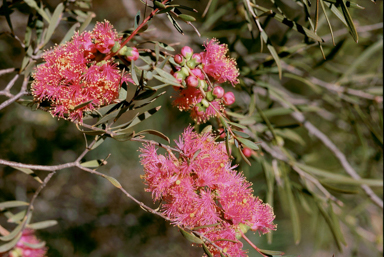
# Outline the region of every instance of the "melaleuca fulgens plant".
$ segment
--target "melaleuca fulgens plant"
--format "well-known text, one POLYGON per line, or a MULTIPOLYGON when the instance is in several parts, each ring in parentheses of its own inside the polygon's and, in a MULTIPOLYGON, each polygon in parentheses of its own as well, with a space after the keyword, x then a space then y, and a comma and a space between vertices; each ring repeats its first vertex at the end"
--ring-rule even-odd
MULTIPOLYGON (((54 165, 29 164, 0 158, 0 164, 31 176, 39 185, 28 202, 18 199, 0 198, 0 209, 7 220, 0 227, 0 257, 51 256, 49 238, 47 244, 36 236, 38 230, 57 225, 57 220, 32 221, 32 213, 39 220, 39 209, 34 205, 44 188, 55 183, 51 178, 65 169, 76 169, 106 179, 122 193, 146 211, 165 220, 194 246, 200 247, 203 256, 285 256, 279 249, 263 250, 264 241, 272 242, 272 233, 280 233, 279 214, 289 215, 292 231, 291 243, 299 244, 301 237, 300 218, 305 215, 298 206, 310 215, 317 214, 326 226, 340 252, 348 246, 343 232, 348 229, 361 236, 364 226, 354 231, 352 219, 348 214, 344 195, 359 190, 359 197, 366 197, 365 205, 382 210, 382 200, 375 189, 382 186, 382 181, 373 176, 362 179, 330 138, 303 116, 307 111, 322 113, 324 117, 334 117, 328 112, 315 109, 322 104, 333 105, 336 95, 355 122, 358 116, 367 124, 376 144, 382 144, 378 126, 367 118, 367 110, 372 117, 379 116, 382 109, 382 95, 375 95, 375 91, 349 88, 342 85, 357 68, 357 63, 340 75, 336 86, 318 79, 298 69, 301 60, 294 55, 301 51, 316 48, 321 57, 330 58, 343 46, 341 42, 328 55, 326 41, 319 35, 323 24, 328 23, 331 33, 329 38, 336 42, 328 14, 332 14, 344 24, 354 40, 359 41, 358 32, 349 10, 362 8, 355 3, 342 0, 338 1, 319 0, 312 4, 304 0, 294 3, 304 9, 304 25, 300 25, 300 19, 290 19, 278 2, 272 1, 273 9, 253 0, 228 1, 222 6, 216 1, 178 3, 170 0, 139 1, 144 9, 134 17, 134 26, 120 33, 109 20, 97 21, 90 0, 63 1, 55 7, 52 13, 45 6, 34 1, 4 1, 1 10, 9 29, 8 33, 26 52, 18 67, 0 70, 0 75, 15 73, 0 94, 6 98, 0 105, 0 111, 18 103, 28 110, 50 113, 54 121, 62 120, 78 129, 77 133, 84 135, 86 147, 73 161, 54 165), (113 157, 85 161, 97 148, 111 140, 122 142, 140 142, 139 155, 135 161, 141 165, 143 188, 158 207, 152 208, 134 196, 121 180, 101 171, 113 157), (302 135, 295 131, 295 127, 303 127, 326 146, 334 155, 348 175, 328 172, 308 164, 310 157, 302 158, 296 144, 305 145, 302 135), (173 145, 166 131, 159 131, 145 125, 145 120, 162 116, 158 100, 166 93, 171 94, 172 115, 185 115, 189 122, 173 145), (270 31, 265 29, 272 18, 302 37, 299 45, 279 49, 269 37, 270 31), (151 32, 151 27, 164 16, 176 32, 199 43, 179 44, 170 40, 167 44, 159 41, 151 32), (322 93, 328 97, 298 96, 287 91, 283 77, 294 79, 309 86, 318 94, 322 93), (11 13, 19 8, 29 8, 30 12, 23 40, 14 28, 11 13), (73 23, 59 43, 49 46, 59 27, 66 23, 73 23), (276 117, 287 115, 300 124, 282 125, 276 117), (229 20, 236 20, 238 28, 230 34, 219 32, 228 30, 229 20), (19 92, 15 92, 19 76, 24 76, 19 92), (87 31, 92 19, 96 19, 94 27, 87 31), (256 44, 260 46, 262 53, 254 53, 256 44), (286 141, 296 143, 292 147, 286 141), (319 86, 328 91, 323 93, 319 86)), ((378 50, 381 44, 377 43, 368 48, 360 58, 364 60, 378 50)), ((356 126, 360 138, 368 134, 356 126)))

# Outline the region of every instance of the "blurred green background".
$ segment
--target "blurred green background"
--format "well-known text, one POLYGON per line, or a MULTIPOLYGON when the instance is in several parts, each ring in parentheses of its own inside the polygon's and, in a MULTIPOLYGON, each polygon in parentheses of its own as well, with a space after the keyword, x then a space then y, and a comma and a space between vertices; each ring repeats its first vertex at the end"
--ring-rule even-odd
MULTIPOLYGON (((76 169, 58 171, 36 201, 33 222, 56 218, 58 225, 38 232, 38 236, 47 242, 49 256, 152 256, 202 256, 202 248, 194 247, 172 226, 160 218, 144 211, 125 196, 106 180, 76 169)), ((276 193, 274 209, 276 216, 277 231, 273 233, 273 243, 268 245, 266 236, 248 235, 259 248, 283 251, 294 256, 382 256, 382 210, 371 204, 361 192, 362 196, 350 195, 341 196, 356 220, 368 240, 358 240, 346 226, 342 226, 348 245, 342 254, 338 251, 324 220, 314 218, 299 209, 303 236, 300 245, 295 245, 292 236, 292 225, 288 214, 281 207, 276 193)), ((72 123, 54 118, 48 113, 33 110, 15 103, 0 111, 0 158, 30 164, 54 165, 73 161, 85 148, 84 137, 72 123)), ((261 63, 269 54, 266 49, 260 54, 260 40, 252 41, 244 20, 242 1, 224 1, 214 1, 206 18, 200 17, 209 1, 178 1, 199 11, 195 16, 198 20, 195 25, 203 35, 200 39, 186 23, 180 23, 185 32, 184 36, 178 33, 164 15, 155 17, 148 32, 142 35, 142 39, 155 39, 169 44, 178 43, 175 47, 178 52, 186 43, 198 52, 207 38, 216 37, 229 44, 231 50, 238 61, 240 70, 244 71, 250 56, 242 55, 244 46, 261 63), (214 14, 219 12, 224 14, 215 18, 214 14), (231 44, 239 39, 243 44, 231 44)), ((344 103, 333 105, 332 100, 322 99, 301 82, 283 77, 280 85, 293 94, 299 94, 311 101, 322 101, 328 121, 313 114, 306 117, 334 141, 363 177, 374 177, 382 179, 382 149, 368 129, 357 120, 357 125, 352 123, 344 103), (361 139, 357 135, 354 125, 363 127, 361 139)), ((357 45, 343 29, 343 24, 333 16, 331 20, 334 31, 342 32, 335 42, 341 44, 338 52, 324 63, 319 48, 313 46, 292 57, 297 67, 310 71, 312 75, 327 81, 335 80, 366 48, 382 38, 382 28, 360 33, 360 40, 357 45)), ((156 208, 152 201, 150 193, 146 193, 140 177, 144 173, 137 157, 140 143, 107 140, 103 145, 88 154, 84 160, 101 159, 111 154, 107 166, 101 167, 99 171, 118 179, 128 192, 147 205, 156 208)), ((187 113, 180 112, 172 106, 170 97, 175 94, 171 89, 150 107, 161 105, 162 109, 152 117, 140 124, 137 130, 148 128, 159 130, 174 140, 192 121, 187 113)), ((119 32, 133 27, 133 18, 138 10, 145 11, 139 0, 111 1, 93 0, 92 10, 97 16, 87 28, 92 29, 95 22, 108 19, 119 32)), ((297 158, 327 170, 341 170, 337 160, 322 143, 307 134, 304 128, 299 127, 294 129, 305 141, 305 146, 286 140, 286 147, 295 152, 297 158)), ((13 199, 29 201, 38 186, 37 182, 28 176, 9 167, 0 166, 0 202, 13 199)), ((359 74, 368 75, 350 83, 362 88, 377 88, 382 86, 382 49, 358 67, 359 74)), ((283 50, 303 41, 303 35, 290 31, 280 23, 262 18, 268 34, 276 49, 283 50)), ((11 67, 19 67, 24 55, 24 51, 12 37, 2 32, 0 36, 0 70, 11 67)), ((383 4, 380 0, 375 4, 367 0, 355 0, 366 10, 350 9, 357 27, 382 23, 383 4)), ((261 165, 253 160, 251 168, 238 159, 240 168, 254 185, 255 194, 265 201, 267 187, 261 165)), ((11 17, 16 35, 23 38, 30 8, 24 4, 12 13, 11 17)), ((292 1, 277 1, 282 9, 301 24, 305 24, 303 10, 292 1)), ((364 110, 372 115, 372 123, 380 125, 379 130, 382 135, 382 103, 364 106, 364 110)), ((53 35, 52 44, 59 43, 72 23, 62 22, 53 35)), ((325 54, 329 54, 334 48, 330 43, 328 26, 324 22, 318 31, 321 36, 329 35, 324 47, 325 54)), ((246 108, 250 100, 237 89, 232 89, 236 93, 239 107, 246 108)), ((271 120, 276 125, 288 124, 294 122, 288 114, 271 120)), ((0 90, 4 88, 14 74, 0 75, 0 90)), ((42 1, 52 12, 60 1, 42 1)), ((6 19, 1 15, 0 20, 1 32, 7 31, 6 19)), ((260 6, 273 7, 270 1, 259 1, 260 6)), ((6 224, 6 219, 1 215, 0 224, 6 224)), ((382 188, 377 188, 375 192, 382 196, 382 188)), ((254 251, 250 250, 250 256, 260 256, 254 251)), ((48 173, 36 171, 42 178, 48 173)), ((21 77, 16 84, 21 85, 21 77)), ((5 98, 0 96, 1 103, 5 98)))

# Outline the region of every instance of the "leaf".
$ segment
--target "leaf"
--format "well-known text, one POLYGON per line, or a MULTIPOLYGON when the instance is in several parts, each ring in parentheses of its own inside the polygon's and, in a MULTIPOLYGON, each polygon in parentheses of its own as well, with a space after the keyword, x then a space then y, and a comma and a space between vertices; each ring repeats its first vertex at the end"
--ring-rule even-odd
POLYGON ((284 255, 284 252, 278 251, 273 251, 269 250, 259 249, 260 252, 271 256, 280 256, 284 255))
POLYGON ((123 142, 126 141, 130 140, 134 135, 135 134, 130 131, 125 131, 127 132, 117 133, 111 137, 117 141, 123 142))
POLYGON ((36 10, 48 23, 51 23, 51 21, 47 14, 40 8, 38 6, 36 2, 37 1, 31 0, 24 0, 24 2, 32 8, 36 10))
POLYGON ((281 62, 279 57, 276 51, 268 37, 268 36, 264 30, 259 32, 264 42, 267 46, 267 47, 275 61, 277 65, 279 73, 279 76, 281 79, 282 75, 282 71, 281 62))
POLYGON ((7 235, 3 236, 0 236, 0 240, 3 241, 10 241, 16 237, 17 239, 17 236, 22 234, 21 231, 25 225, 26 224, 28 224, 32 216, 30 212, 28 216, 29 217, 24 217, 23 221, 19 224, 18 225, 14 230, 7 235))
POLYGON ((169 143, 170 143, 170 139, 167 136, 160 132, 155 130, 149 129, 141 131, 137 133, 136 134, 136 135, 149 134, 155 135, 165 140, 169 143))
POLYGON ((135 61, 132 60, 131 65, 131 76, 135 84, 136 85, 140 85, 139 81, 137 77, 135 69, 135 64, 134 66, 135 61))
POLYGON ((11 32, 11 34, 14 34, 14 32, 12 24, 10 17, 10 15, 12 12, 12 10, 8 8, 8 4, 7 0, 3 0, 3 6, 2 6, 4 9, 6 20, 10 28, 11 32))
POLYGON ((13 168, 23 172, 24 173, 31 176, 37 181, 40 183, 44 183, 42 181, 31 169, 18 167, 12 166, 11 167, 13 168))
POLYGON ((83 32, 90 23, 92 19, 96 16, 95 13, 91 12, 90 11, 86 18, 84 22, 82 24, 79 29, 79 33, 83 32))
POLYGON ((86 106, 92 102, 94 100, 89 100, 89 101, 82 103, 74 107, 73 110, 77 110, 81 108, 86 106))
POLYGON ((243 138, 248 138, 251 137, 247 134, 243 132, 239 131, 233 130, 234 134, 235 134, 243 138))
POLYGON ((135 30, 138 26, 141 18, 141 14, 140 10, 139 10, 136 15, 134 21, 134 28, 135 30))
MULTIPOLYGON (((63 3, 60 3, 56 8, 53 14, 49 25, 46 32, 43 45, 47 44, 48 42, 51 38, 56 28, 60 21, 64 7, 63 3)), ((42 49, 42 46, 41 47, 42 49)))
POLYGON ((7 222, 12 223, 17 223, 21 221, 25 216, 26 210, 25 210, 18 212, 19 213, 13 215, 8 218, 7 222))
POLYGON ((306 143, 305 142, 300 135, 295 132, 291 129, 275 129, 275 131, 276 135, 277 135, 290 140, 301 145, 305 146, 306 143))
POLYGON ((152 96, 157 93, 157 90, 147 90, 137 96, 132 99, 135 101, 137 101, 146 99, 152 96))
POLYGON ((264 12, 268 12, 272 13, 269 15, 271 16, 278 21, 302 34, 319 42, 323 42, 325 41, 314 32, 300 25, 295 22, 288 19, 282 15, 276 13, 269 9, 256 5, 254 7, 264 12))
POLYGON ((154 67, 154 70, 162 77, 167 80, 174 82, 174 84, 179 85, 181 84, 175 79, 177 78, 175 78, 169 73, 163 70, 156 67, 154 67))
POLYGON ((95 160, 93 160, 81 163, 80 165, 84 167, 91 168, 95 168, 105 165, 105 160, 99 159, 95 160))
POLYGON ((259 149, 258 145, 251 141, 247 139, 238 137, 236 139, 239 141, 247 147, 253 150, 259 150, 259 149))
POLYGON ((57 225, 59 223, 55 220, 45 220, 47 221, 38 222, 30 224, 27 225, 27 227, 32 229, 35 230, 43 229, 57 225))
POLYGON ((184 230, 180 227, 179 227, 181 234, 189 241, 196 244, 203 244, 203 240, 202 240, 193 234, 188 232, 184 230))
POLYGON ((114 178, 110 176, 105 175, 103 176, 113 184, 111 185, 113 185, 118 188, 122 188, 121 184, 114 178))
POLYGON ((156 41, 148 41, 148 43, 158 44, 160 47, 165 49, 166 50, 171 51, 175 51, 175 49, 173 47, 166 44, 162 42, 156 41))
POLYGON ((61 45, 65 43, 71 39, 74 34, 75 30, 80 26, 80 22, 79 24, 78 22, 73 25, 72 26, 67 32, 66 34, 61 41, 59 45, 61 45))
POLYGON ((22 243, 29 248, 35 249, 39 249, 44 247, 46 244, 46 242, 44 241, 34 244, 29 243, 25 241, 22 242, 22 243))
POLYGON ((5 202, 1 202, 0 205, 0 210, 3 209, 18 207, 23 206, 28 206, 29 204, 29 203, 21 201, 7 201, 5 202))
POLYGON ((184 35, 184 33, 182 29, 176 20, 168 13, 166 13, 166 14, 168 18, 172 23, 172 24, 175 28, 180 34, 184 35))
POLYGON ((160 110, 161 106, 159 106, 145 112, 141 114, 136 117, 126 125, 123 129, 119 129, 114 132, 123 133, 129 131, 129 129, 141 122, 145 120, 150 117, 158 111, 160 110))
POLYGON ((0 253, 3 253, 8 251, 14 247, 17 243, 21 237, 22 235, 23 234, 19 233, 20 234, 11 241, 0 246, 0 253))
POLYGON ((213 257, 213 255, 209 250, 207 246, 203 243, 203 249, 205 253, 208 257, 213 257))
POLYGON ((350 31, 350 33, 354 39, 357 44, 358 40, 358 35, 352 19, 347 7, 345 3, 345 0, 337 0, 337 1, 340 5, 345 19, 347 23, 348 27, 350 31))

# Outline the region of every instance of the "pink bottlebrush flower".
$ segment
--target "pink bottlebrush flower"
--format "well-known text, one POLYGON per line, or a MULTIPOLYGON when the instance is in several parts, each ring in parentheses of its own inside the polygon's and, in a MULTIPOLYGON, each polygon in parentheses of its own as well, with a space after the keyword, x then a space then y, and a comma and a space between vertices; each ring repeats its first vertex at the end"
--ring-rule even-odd
POLYGON ((92 60, 96 49, 105 53, 108 53, 113 45, 111 40, 119 40, 116 33, 108 22, 103 23, 98 23, 93 32, 84 32, 73 36, 72 40, 62 45, 57 46, 51 50, 44 53, 43 57, 46 63, 40 64, 32 75, 34 80, 31 86, 32 93, 36 101, 40 102, 45 101, 50 101, 52 106, 50 111, 52 115, 69 120, 82 122, 84 112, 93 110, 103 105, 109 104, 118 97, 120 88, 123 82, 133 82, 129 75, 123 75, 113 60, 103 61, 98 63, 92 60), (75 107, 89 101, 90 103, 82 107, 75 110, 75 107), (104 49, 109 49, 108 52, 104 49))
POLYGON ((118 36, 117 32, 113 28, 113 26, 109 23, 110 22, 105 20, 104 22, 97 22, 92 32, 96 48, 100 53, 106 54, 110 52, 116 41, 120 43, 121 39, 118 36))
POLYGON ((227 45, 223 44, 219 44, 218 39, 213 39, 205 44, 205 52, 201 52, 202 61, 203 65, 203 69, 205 72, 219 83, 223 83, 229 81, 233 85, 239 83, 237 77, 239 76, 239 72, 236 66, 237 65, 235 60, 226 56, 228 49, 227 45))
POLYGON ((173 101, 173 105, 177 107, 180 111, 184 111, 191 110, 196 104, 200 102, 202 98, 201 91, 197 88, 191 87, 187 87, 187 88, 181 90, 179 93, 178 97, 173 101))
MULTIPOLYGON (((141 162, 144 167, 145 174, 143 178, 146 185, 146 191, 151 192, 154 200, 162 200, 162 211, 175 225, 190 229, 202 226, 207 226, 196 231, 210 239, 232 256, 246 256, 242 248, 242 244, 236 237, 242 224, 249 226, 251 230, 265 233, 276 228, 273 223, 274 217, 272 208, 253 195, 251 185, 241 173, 236 172, 235 167, 231 167, 231 163, 223 144, 215 142, 212 133, 201 135, 193 131, 192 127, 188 127, 176 142, 177 148, 181 153, 179 157, 169 154, 165 156, 157 154, 155 146, 147 144, 141 150, 141 162)), ((208 244, 209 248, 215 257, 221 255, 213 246, 208 244)))
POLYGON ((47 252, 47 247, 45 247, 37 248, 33 246, 36 245, 41 244, 41 243, 36 237, 33 230, 29 229, 25 229, 22 233, 22 235, 20 239, 13 249, 3 255, 0 252, 0 256, 19 257, 45 257, 47 252))
POLYGON ((202 115, 199 115, 199 114, 194 108, 191 112, 191 116, 198 124, 203 123, 204 123, 210 119, 210 118, 218 116, 216 110, 220 112, 223 112, 224 109, 220 101, 216 100, 213 101, 209 103, 211 104, 207 107, 202 115))

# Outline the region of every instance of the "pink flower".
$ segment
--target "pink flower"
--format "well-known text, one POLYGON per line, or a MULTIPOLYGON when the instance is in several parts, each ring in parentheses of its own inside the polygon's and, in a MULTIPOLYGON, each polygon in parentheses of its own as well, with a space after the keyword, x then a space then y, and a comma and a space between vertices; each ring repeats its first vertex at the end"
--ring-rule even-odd
POLYGON ((36 101, 40 102, 45 101, 51 102, 51 114, 68 120, 82 122, 84 112, 93 110, 101 106, 109 104, 118 97, 120 88, 123 82, 133 82, 129 75, 123 75, 113 60, 98 62, 94 60, 96 52, 109 53, 115 41, 114 40, 120 41, 116 32, 107 21, 103 23, 97 23, 93 31, 74 35, 71 41, 56 47, 49 51, 45 52, 43 56, 45 63, 39 65, 33 74, 34 81, 31 86, 32 93, 36 101), (90 102, 83 107, 75 109, 75 107, 86 102, 90 102))
POLYGON ((222 83, 228 81, 233 85, 239 83, 237 77, 239 76, 239 72, 236 66, 236 61, 233 59, 226 56, 228 49, 227 45, 223 44, 219 44, 218 39, 213 39, 205 44, 205 52, 201 53, 203 68, 206 73, 219 83, 222 83))
MULTIPOLYGON (((173 224, 190 229, 201 226, 212 225, 196 230, 213 241, 220 247, 224 249, 232 256, 246 256, 242 248, 242 243, 235 238, 242 224, 247 225, 254 231, 265 233, 275 229, 273 222, 274 218, 272 208, 253 195, 251 185, 241 173, 236 172, 235 167, 231 167, 231 162, 222 144, 215 142, 212 133, 201 135, 193 131, 192 127, 188 127, 176 142, 177 148, 181 153, 179 157, 172 155, 158 155, 155 146, 147 144, 142 148, 140 158, 145 170, 144 181, 147 187, 145 191, 152 192, 153 199, 162 201, 162 213, 171 219, 173 224), (226 239, 232 241, 219 240, 226 239)), ((216 257, 221 255, 213 246, 208 244, 210 250, 216 257)))
POLYGON ((48 248, 43 246, 39 248, 35 247, 32 247, 39 244, 41 244, 41 243, 36 237, 33 230, 29 229, 25 229, 22 233, 22 235, 20 239, 14 248, 7 253, 3 254, 3 256, 0 252, 0 256, 19 257, 42 257, 46 256, 47 249, 48 248))

